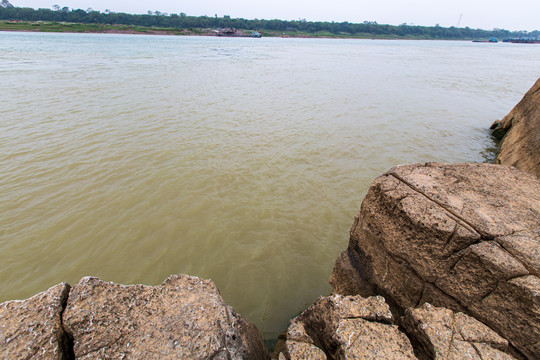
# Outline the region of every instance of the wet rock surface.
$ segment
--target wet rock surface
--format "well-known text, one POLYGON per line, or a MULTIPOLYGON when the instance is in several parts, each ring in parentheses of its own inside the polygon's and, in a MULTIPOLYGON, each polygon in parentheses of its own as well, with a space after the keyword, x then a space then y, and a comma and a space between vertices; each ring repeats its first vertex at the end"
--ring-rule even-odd
POLYGON ((125 285, 116 284, 91 277, 84 278, 71 290, 64 316, 64 328, 73 337, 75 358, 82 359, 119 358, 150 359, 177 358, 186 359, 266 359, 268 355, 256 327, 246 321, 224 302, 213 282, 185 275, 170 276, 161 286, 125 285))
POLYGON ((531 359, 540 357, 540 281, 539 277, 540 219, 540 181, 535 177, 509 166, 482 164, 446 164, 430 163, 423 165, 407 165, 394 168, 374 181, 351 228, 349 248, 338 257, 330 282, 336 293, 369 295, 382 294, 396 309, 416 308, 426 302, 472 315, 506 338, 521 352, 531 359))
POLYGON ((495 122, 492 126, 492 135, 502 140, 499 151, 496 158, 496 162, 502 164, 512 165, 522 170, 533 174, 540 178, 540 78, 525 95, 523 99, 499 122, 495 122))
POLYGON ((71 346, 70 341, 62 327, 62 314, 69 292, 69 284, 61 283, 28 299, 10 301, 0 304, 0 358, 5 359, 71 359, 71 346))

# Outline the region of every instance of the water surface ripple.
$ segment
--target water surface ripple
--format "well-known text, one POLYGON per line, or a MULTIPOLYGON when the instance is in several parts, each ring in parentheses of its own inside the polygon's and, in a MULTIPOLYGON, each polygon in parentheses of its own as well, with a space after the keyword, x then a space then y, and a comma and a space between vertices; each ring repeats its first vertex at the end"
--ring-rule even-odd
POLYGON ((227 302, 259 327, 265 337, 274 337, 287 326, 289 319, 330 290, 327 281, 337 255, 347 246, 349 228, 372 179, 396 164, 428 161, 483 162, 493 144, 486 127, 506 114, 540 75, 540 47, 514 44, 476 44, 464 42, 285 39, 245 39, 116 35, 0 33, 0 82, 2 86, 0 125, 0 301, 25 298, 64 280, 74 285, 82 276, 92 275, 120 283, 160 284, 169 274, 185 273, 215 280, 227 302))

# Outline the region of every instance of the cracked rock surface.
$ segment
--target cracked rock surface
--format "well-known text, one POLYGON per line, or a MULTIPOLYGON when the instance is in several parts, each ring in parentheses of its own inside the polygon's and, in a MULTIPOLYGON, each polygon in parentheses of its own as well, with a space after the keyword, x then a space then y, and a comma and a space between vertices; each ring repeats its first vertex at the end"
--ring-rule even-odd
POLYGON ((504 117, 496 127, 494 126, 493 134, 497 137, 503 137, 500 146, 496 159, 498 163, 511 165, 517 168, 535 175, 540 178, 540 78, 525 95, 523 99, 504 117))
POLYGON ((509 351, 508 341, 497 334, 488 327, 475 319, 462 313, 457 313, 445 308, 437 308, 426 303, 419 308, 407 310, 400 322, 410 336, 420 344, 425 355, 430 359, 462 359, 466 358, 479 360, 488 359, 509 360, 515 358, 504 351, 509 351))
POLYGON ((62 314, 69 291, 69 284, 61 283, 28 299, 9 301, 0 304, 0 359, 70 359, 69 349, 70 345, 62 326, 62 314))
POLYGON ((312 359, 310 360, 327 359, 416 359, 411 345, 406 335, 399 330, 397 325, 393 323, 394 318, 383 298, 379 296, 367 298, 359 296, 348 296, 335 295, 321 298, 310 307, 292 321, 285 335, 278 340, 274 354, 274 358, 289 360, 312 359))
POLYGON ((123 285, 104 281, 94 277, 85 277, 71 290, 64 315, 64 328, 73 337, 74 347, 74 354, 77 359, 129 358, 136 359, 266 359, 268 355, 261 338, 255 326, 249 323, 224 302, 217 288, 213 282, 185 275, 172 275, 159 286, 123 285))
POLYGON ((376 179, 371 186, 351 229, 349 247, 338 259, 330 280, 335 293, 366 296, 381 294, 397 309, 415 308, 426 302, 474 316, 511 342, 518 350, 530 359, 540 359, 540 180, 534 176, 506 165, 429 163, 395 167, 376 179))

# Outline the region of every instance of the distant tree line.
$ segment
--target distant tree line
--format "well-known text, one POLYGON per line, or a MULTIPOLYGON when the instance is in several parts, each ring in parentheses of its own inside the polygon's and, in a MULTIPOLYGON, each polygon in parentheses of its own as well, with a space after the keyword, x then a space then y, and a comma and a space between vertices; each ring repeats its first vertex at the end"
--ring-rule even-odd
POLYGON ((313 22, 304 20, 292 20, 294 21, 233 18, 226 15, 222 17, 196 16, 189 16, 184 13, 174 14, 168 14, 157 11, 150 11, 146 14, 138 15, 112 12, 108 10, 103 12, 95 11, 90 8, 86 10, 78 9, 71 9, 54 5, 52 9, 38 9, 15 7, 10 4, 8 0, 2 0, 0 8, 0 20, 47 21, 104 24, 114 24, 155 27, 187 29, 208 28, 232 28, 264 31, 317 33, 325 32, 337 35, 368 35, 394 37, 405 37, 429 39, 486 39, 492 37, 502 39, 529 36, 540 37, 540 32, 536 30, 532 32, 523 31, 513 32, 502 29, 488 30, 452 27, 406 25, 385 25, 370 21, 366 21, 362 23, 336 22, 313 22))

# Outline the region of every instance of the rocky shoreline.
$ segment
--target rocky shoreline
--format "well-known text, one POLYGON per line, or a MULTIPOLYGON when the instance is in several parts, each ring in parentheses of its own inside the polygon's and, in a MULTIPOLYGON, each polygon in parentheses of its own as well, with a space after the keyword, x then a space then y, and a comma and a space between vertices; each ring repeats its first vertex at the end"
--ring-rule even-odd
POLYGON ((332 296, 322 297, 291 322, 289 327, 279 338, 273 353, 269 354, 257 329, 226 304, 213 282, 186 275, 172 275, 159 286, 122 285, 87 276, 73 287, 64 282, 25 300, 8 301, 0 304, 0 358, 11 359, 270 359, 288 360, 308 359, 539 359, 540 352, 540 78, 517 106, 502 120, 493 124, 494 135, 502 139, 495 164, 452 164, 433 163, 396 166, 374 180, 351 227, 349 246, 338 258, 329 281, 333 289, 332 296))

